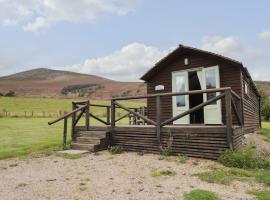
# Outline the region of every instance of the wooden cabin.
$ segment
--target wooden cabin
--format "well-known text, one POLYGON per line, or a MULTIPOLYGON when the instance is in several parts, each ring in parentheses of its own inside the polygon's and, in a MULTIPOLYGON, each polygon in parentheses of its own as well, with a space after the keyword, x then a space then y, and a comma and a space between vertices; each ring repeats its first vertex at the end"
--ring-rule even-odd
MULTIPOLYGON (((175 92, 183 92, 187 91, 229 87, 237 94, 241 97, 241 115, 243 122, 245 134, 257 131, 260 127, 261 122, 260 113, 260 96, 252 79, 248 71, 241 62, 213 53, 206 51, 182 45, 180 46, 160 61, 145 74, 140 78, 147 83, 147 94, 153 94, 175 92)), ((226 124, 226 111, 224 101, 218 101, 174 122, 173 124, 183 124, 196 125, 200 124, 219 125, 226 124)), ((175 96, 172 98, 168 96, 162 99, 162 120, 165 120, 204 102, 216 95, 216 93, 200 94, 181 96, 175 96)), ((154 99, 148 99, 147 104, 147 112, 149 118, 155 120, 156 114, 156 107, 154 99)), ((236 116, 233 114, 233 124, 236 124, 236 116)))
POLYGON ((195 157, 217 159, 222 152, 227 149, 237 149, 242 146, 245 134, 256 132, 261 126, 260 113, 260 96, 252 79, 246 68, 240 62, 217 54, 186 46, 181 45, 160 61, 140 78, 147 83, 147 96, 119 97, 111 99, 111 105, 99 105, 93 104, 89 101, 73 102, 72 111, 64 116, 48 123, 52 124, 64 119, 64 132, 63 136, 64 146, 66 145, 67 125, 68 117, 72 116, 72 140, 71 149, 85 149, 93 151, 103 150, 111 146, 119 146, 129 151, 160 153, 169 146, 173 155, 182 154, 195 157), (147 103, 146 108, 127 108, 121 101, 145 99, 147 103), (105 119, 93 113, 91 107, 98 107, 104 109, 107 114, 105 119), (126 117, 133 118, 133 123, 124 126, 117 123, 126 117), (119 117, 115 114, 118 109, 126 110, 127 114, 119 117), (98 121, 104 126, 91 126, 90 118, 98 121), (85 116, 85 126, 77 126, 78 122, 82 116, 85 116))

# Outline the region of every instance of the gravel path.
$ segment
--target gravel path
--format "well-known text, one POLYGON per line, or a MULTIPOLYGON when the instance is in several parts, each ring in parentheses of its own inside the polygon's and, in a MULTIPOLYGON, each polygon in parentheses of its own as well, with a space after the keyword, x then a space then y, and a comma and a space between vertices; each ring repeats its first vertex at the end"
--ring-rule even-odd
POLYGON ((209 170, 211 166, 217 166, 217 163, 210 160, 190 159, 184 164, 160 160, 158 155, 147 154, 142 156, 132 153, 125 153, 118 155, 112 155, 105 151, 98 155, 88 154, 85 157, 73 160, 67 159, 53 155, 53 156, 38 158, 33 158, 26 160, 12 159, 0 161, 0 200, 26 200, 31 199, 38 200, 42 199, 49 200, 105 200, 109 199, 120 200, 160 200, 182 200, 185 193, 197 188, 216 192, 222 200, 253 199, 255 198, 245 193, 245 191, 253 189, 259 189, 263 187, 262 185, 253 183, 244 183, 235 181, 230 186, 226 186, 217 184, 211 184, 200 181, 197 177, 192 176, 192 174, 209 170), (177 175, 169 177, 152 177, 151 172, 156 169, 170 169, 176 171, 177 175))

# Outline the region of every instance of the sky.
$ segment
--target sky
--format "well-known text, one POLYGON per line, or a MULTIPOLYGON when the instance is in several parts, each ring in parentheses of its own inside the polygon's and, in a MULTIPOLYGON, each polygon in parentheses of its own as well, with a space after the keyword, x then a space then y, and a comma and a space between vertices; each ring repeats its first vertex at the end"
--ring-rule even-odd
POLYGON ((180 44, 186 45, 210 51, 224 55, 242 62, 248 69, 255 80, 270 80, 270 1, 266 0, 249 1, 245 0, 228 0, 224 1, 208 0, 201 1, 197 0, 183 1, 179 0, 47 0, 0 0, 0 77, 27 70, 41 67, 64 70, 97 75, 116 80, 127 81, 138 81, 141 76, 159 60, 166 55, 180 44))

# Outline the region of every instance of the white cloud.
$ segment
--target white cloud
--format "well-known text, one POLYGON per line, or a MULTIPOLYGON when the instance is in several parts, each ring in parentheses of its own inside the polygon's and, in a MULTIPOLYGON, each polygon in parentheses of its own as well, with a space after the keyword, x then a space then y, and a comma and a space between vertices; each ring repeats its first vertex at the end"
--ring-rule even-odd
POLYGON ((242 43, 242 42, 238 37, 232 36, 225 37, 217 36, 206 36, 208 37, 203 37, 202 42, 202 49, 223 55, 237 60, 244 63, 243 64, 243 65, 248 68, 254 80, 269 80, 270 74, 270 68, 266 67, 269 62, 268 55, 267 56, 265 55, 263 50, 257 47, 251 47, 242 43))
POLYGON ((80 22, 84 21, 91 22, 95 20, 99 16, 103 14, 112 14, 120 16, 126 14, 132 10, 132 4, 137 0, 0 0, 0 24, 5 25, 11 25, 22 24, 24 31, 38 31, 38 30, 51 27, 53 24, 64 21, 69 22, 80 22))
POLYGON ((258 35, 258 39, 262 40, 266 40, 270 39, 270 29, 268 30, 266 30, 262 32, 258 35))
POLYGON ((202 40, 202 49, 210 51, 224 55, 229 56, 234 56, 236 52, 237 53, 242 52, 244 49, 240 41, 237 37, 231 36, 226 37, 216 36, 204 36, 202 40))
POLYGON ((170 52, 172 49, 162 51, 155 47, 147 46, 143 44, 137 43, 133 43, 128 45, 121 48, 121 49, 114 52, 109 55, 103 57, 88 59, 83 63, 64 67, 56 67, 55 69, 69 70, 77 72, 84 73, 93 74, 102 76, 117 80, 132 81, 138 81, 141 76, 151 67, 158 61, 170 52))

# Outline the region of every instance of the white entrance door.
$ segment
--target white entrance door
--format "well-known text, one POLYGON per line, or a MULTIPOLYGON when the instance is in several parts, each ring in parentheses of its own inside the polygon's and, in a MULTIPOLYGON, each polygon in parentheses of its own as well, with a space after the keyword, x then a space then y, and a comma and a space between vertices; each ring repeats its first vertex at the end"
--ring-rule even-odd
MULTIPOLYGON (((188 72, 186 71, 182 71, 184 72, 173 72, 172 75, 172 91, 175 92, 182 92, 189 91, 188 80, 188 72)), ((189 96, 187 95, 183 95, 179 96, 174 96, 172 97, 173 105, 173 116, 179 115, 179 114, 184 112, 188 110, 189 108, 189 96)), ((173 122, 175 124, 189 124, 190 122, 190 117, 191 116, 187 115, 186 116, 179 119, 173 122)))
MULTIPOLYGON (((219 67, 217 66, 213 66, 215 67, 211 67, 203 68, 202 73, 203 90, 204 89, 209 89, 220 88, 220 82, 219 67)), ((222 122, 221 103, 220 99, 219 101, 214 102, 211 104, 204 107, 204 123, 207 124, 221 124, 222 122)), ((221 93, 218 92, 216 93, 204 93, 203 97, 204 101, 205 102, 210 99, 215 97, 221 93)))

